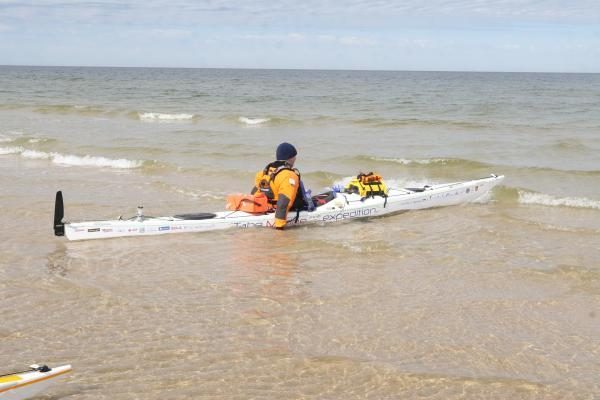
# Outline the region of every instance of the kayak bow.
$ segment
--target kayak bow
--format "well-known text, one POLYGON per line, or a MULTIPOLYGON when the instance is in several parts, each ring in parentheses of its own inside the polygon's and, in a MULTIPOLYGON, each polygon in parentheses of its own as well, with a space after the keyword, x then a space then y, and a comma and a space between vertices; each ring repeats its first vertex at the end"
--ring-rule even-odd
POLYGON ((0 375, 0 400, 17 400, 26 399, 36 395, 45 389, 56 381, 58 377, 71 371, 71 365, 66 365, 54 368, 50 368, 45 365, 31 365, 29 370, 2 375, 0 375))

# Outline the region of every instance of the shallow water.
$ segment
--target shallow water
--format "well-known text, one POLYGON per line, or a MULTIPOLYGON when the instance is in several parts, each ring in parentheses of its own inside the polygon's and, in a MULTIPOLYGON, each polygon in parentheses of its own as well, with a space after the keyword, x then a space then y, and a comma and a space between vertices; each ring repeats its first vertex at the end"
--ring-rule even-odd
POLYGON ((600 310, 600 127, 598 75, 202 70, 0 67, 0 201, 4 223, 0 236, 1 365, 7 370, 38 362, 75 365, 69 379, 47 392, 53 398, 102 399, 159 398, 485 398, 580 399, 600 396, 600 310), (508 176, 487 202, 401 214, 387 218, 274 232, 270 230, 234 231, 70 243, 51 234, 54 191, 64 191, 67 220, 131 216, 140 203, 151 216, 222 209, 227 193, 249 190, 255 172, 271 159, 276 145, 285 139, 297 145, 304 179, 316 192, 360 171, 380 171, 390 184, 400 186, 471 179, 494 173, 508 176))

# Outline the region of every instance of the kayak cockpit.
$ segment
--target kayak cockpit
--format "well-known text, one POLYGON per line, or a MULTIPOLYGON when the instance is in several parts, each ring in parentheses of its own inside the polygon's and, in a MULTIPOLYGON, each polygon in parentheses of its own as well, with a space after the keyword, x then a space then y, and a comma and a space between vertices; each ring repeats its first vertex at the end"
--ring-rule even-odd
POLYGON ((185 220, 202 220, 215 218, 217 215, 213 213, 188 213, 186 214, 182 214, 174 215, 174 218, 185 220))

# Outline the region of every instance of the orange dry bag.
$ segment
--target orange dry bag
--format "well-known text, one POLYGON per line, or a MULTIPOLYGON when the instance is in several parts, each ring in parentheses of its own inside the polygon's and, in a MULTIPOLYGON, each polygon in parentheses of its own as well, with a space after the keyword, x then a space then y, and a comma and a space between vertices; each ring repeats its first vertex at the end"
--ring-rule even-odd
POLYGON ((254 195, 242 194, 231 194, 227 196, 227 200, 226 209, 233 211, 242 211, 250 213, 265 213, 271 210, 271 206, 266 195, 262 193, 258 193, 254 195))

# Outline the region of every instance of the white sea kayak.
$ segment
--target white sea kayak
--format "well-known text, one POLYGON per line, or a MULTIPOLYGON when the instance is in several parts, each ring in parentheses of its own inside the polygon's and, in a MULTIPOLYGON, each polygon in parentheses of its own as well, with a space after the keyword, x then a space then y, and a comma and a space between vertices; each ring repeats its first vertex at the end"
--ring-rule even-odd
POLYGON ((52 384, 63 375, 71 371, 71 366, 67 365, 51 368, 46 366, 32 365, 29 370, 2 375, 0 375, 0 400, 18 400, 30 398, 38 394, 52 384))
MULTIPOLYGON (((397 189, 390 188, 386 197, 379 196, 362 198, 357 194, 334 192, 334 198, 312 211, 292 212, 288 214, 288 226, 338 222, 362 218, 377 217, 406 211, 462 204, 475 201, 486 195, 491 189, 503 180, 504 176, 491 175, 485 178, 468 181, 411 188, 397 189)), ((274 227, 274 213, 254 214, 238 211, 224 211, 209 213, 186 214, 162 217, 152 217, 144 216, 138 207, 138 215, 128 219, 100 220, 81 222, 63 222, 64 211, 62 193, 58 192, 56 196, 54 226, 55 236, 65 236, 70 240, 81 240, 154 235, 189 232, 202 232, 233 228, 274 227)))

